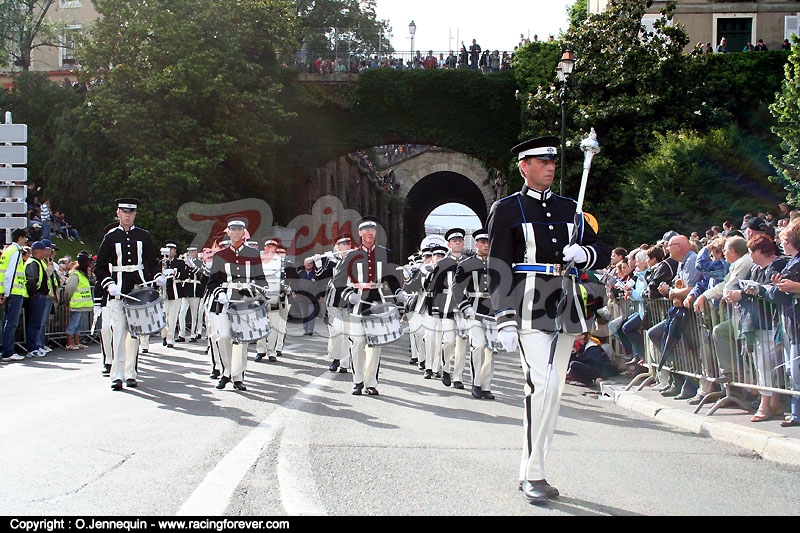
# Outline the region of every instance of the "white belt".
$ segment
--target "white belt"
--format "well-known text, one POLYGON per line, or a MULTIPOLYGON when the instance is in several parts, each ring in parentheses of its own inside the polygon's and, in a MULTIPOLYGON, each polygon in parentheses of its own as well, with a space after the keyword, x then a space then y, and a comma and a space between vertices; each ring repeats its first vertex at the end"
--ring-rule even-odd
POLYGON ((185 284, 189 283, 192 284, 198 284, 202 283, 198 280, 182 280, 182 283, 185 284))
POLYGON ((132 272, 141 271, 144 269, 144 265, 140 264, 140 265, 113 266, 111 266, 110 271, 113 272, 132 272))
POLYGON ((252 284, 249 282, 222 282, 221 287, 225 289, 236 289, 238 290, 251 288, 252 284))
POLYGON ((469 292, 468 295, 469 297, 488 298, 490 297, 489 293, 485 292, 469 292))

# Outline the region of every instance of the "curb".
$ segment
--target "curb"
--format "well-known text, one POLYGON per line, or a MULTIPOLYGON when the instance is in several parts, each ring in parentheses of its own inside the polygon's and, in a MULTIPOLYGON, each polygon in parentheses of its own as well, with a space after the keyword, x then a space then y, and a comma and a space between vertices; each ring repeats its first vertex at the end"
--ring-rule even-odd
POLYGON ((703 415, 688 413, 642 398, 633 390, 625 391, 624 386, 600 383, 601 395, 609 396, 617 405, 671 426, 693 433, 733 444, 752 451, 764 459, 800 467, 800 440, 775 433, 754 428, 748 428, 728 422, 711 419, 703 415))

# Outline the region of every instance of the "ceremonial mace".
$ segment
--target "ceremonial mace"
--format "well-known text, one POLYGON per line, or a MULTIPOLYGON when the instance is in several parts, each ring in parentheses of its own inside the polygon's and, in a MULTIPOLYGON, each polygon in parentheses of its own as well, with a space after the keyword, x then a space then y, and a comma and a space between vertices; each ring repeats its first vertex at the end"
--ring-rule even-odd
MULTIPOLYGON (((582 210, 589 173, 593 157, 600 151, 596 133, 592 126, 590 133, 581 143, 581 149, 584 153, 584 160, 583 171, 577 203, 572 234, 570 240, 570 245, 575 244, 582 222, 583 214, 582 210)), ((551 345, 540 412, 540 416, 543 413, 550 381, 559 333, 562 326, 562 317, 566 309, 566 302, 569 279, 569 272, 574 268, 575 262, 573 258, 568 263, 564 272, 562 286, 562 294, 558 302, 556 311, 554 336, 551 345)))

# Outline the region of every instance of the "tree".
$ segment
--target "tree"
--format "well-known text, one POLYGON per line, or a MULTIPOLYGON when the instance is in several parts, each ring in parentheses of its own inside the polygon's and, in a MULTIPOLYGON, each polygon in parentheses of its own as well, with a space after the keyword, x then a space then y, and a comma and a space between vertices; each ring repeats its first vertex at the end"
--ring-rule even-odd
POLYGON ((570 22, 570 28, 578 28, 588 17, 588 0, 576 0, 574 4, 566 8, 568 17, 570 22))
MULTIPOLYGON (((295 0, 295 10, 299 23, 300 42, 308 54, 323 55, 324 52, 339 52, 339 57, 343 57, 348 52, 356 56, 365 57, 379 52, 390 53, 394 51, 389 40, 391 29, 387 21, 377 19, 375 10, 376 0, 295 0)), ((308 57, 312 62, 317 57, 308 57)))
POLYGON ((0 4, 0 36, 3 40, 0 44, 0 64, 5 64, 10 60, 24 72, 28 72, 31 65, 32 54, 35 49, 47 46, 60 47, 64 28, 63 24, 51 21, 47 15, 50 9, 57 0, 3 0, 0 4))
POLYGON ((771 130, 781 139, 780 148, 783 153, 779 155, 770 155, 770 162, 777 171, 770 179, 783 187, 788 192, 787 200, 796 206, 800 200, 800 46, 797 46, 797 36, 787 63, 784 68, 785 78, 782 85, 782 90, 775 101, 770 107, 770 112, 778 122, 771 130))
MULTIPOLYGON (((652 31, 646 31, 641 20, 652 1, 626 0, 611 0, 605 13, 590 16, 578 27, 570 27, 561 40, 563 49, 575 52, 577 62, 566 91, 567 119, 565 194, 576 197, 582 171, 583 156, 579 148, 581 139, 594 126, 603 152, 593 160, 592 175, 603 179, 593 178, 586 196, 587 209, 601 220, 601 225, 607 228, 625 228, 625 219, 611 199, 619 197, 625 166, 651 149, 656 138, 653 134, 686 129, 701 131, 706 130, 709 113, 703 104, 705 100, 697 89, 698 64, 682 51, 689 41, 684 27, 670 24, 675 5, 674 1, 666 4, 652 31)), ((552 64, 551 84, 531 87, 519 96, 524 99, 527 122, 525 130, 526 137, 560 131, 560 86, 555 81, 555 64, 552 64)))
POLYGON ((227 0, 140 1, 134 0, 94 0, 100 17, 75 53, 85 69, 80 76, 90 85, 82 115, 82 129, 91 140, 92 155, 101 171, 93 180, 93 195, 99 206, 113 205, 114 195, 125 194, 147 199, 148 209, 143 211, 142 223, 152 230, 175 236, 174 216, 182 202, 188 200, 213 202, 258 193, 267 199, 278 185, 270 170, 276 147, 286 141, 279 128, 290 116, 278 101, 283 85, 279 83, 275 48, 290 46, 295 20, 289 0, 238 0, 234 6, 227 0))

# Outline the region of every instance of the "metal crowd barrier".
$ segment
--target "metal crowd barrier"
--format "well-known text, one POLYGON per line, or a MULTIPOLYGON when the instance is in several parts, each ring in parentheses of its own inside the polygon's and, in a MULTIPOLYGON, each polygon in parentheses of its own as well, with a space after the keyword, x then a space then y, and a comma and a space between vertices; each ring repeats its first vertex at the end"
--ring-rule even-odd
MULTIPOLYGON (((792 390, 791 367, 799 374, 797 360, 789 360, 789 345, 784 343, 784 339, 796 339, 800 332, 789 329, 799 327, 795 315, 800 309, 800 298, 795 299, 789 311, 789 320, 775 307, 762 298, 757 298, 752 308, 757 319, 744 322, 738 305, 706 302, 702 313, 698 314, 689 309, 672 360, 663 367, 671 373, 717 385, 721 390, 707 393, 694 410, 695 415, 705 406, 713 402, 706 415, 710 416, 718 409, 732 403, 750 411, 755 410, 750 403, 741 398, 737 390, 759 391, 800 397, 800 390, 792 390)), ((655 346, 644 328, 647 372, 635 376, 624 390, 635 388, 639 391, 656 379, 662 346, 655 346)), ((646 308, 651 317, 650 324, 655 325, 666 319, 672 302, 665 299, 647 300, 646 308)), ((633 310, 630 305, 618 300, 609 306, 615 319, 633 310)), ((612 345, 616 354, 622 353, 622 345, 615 339, 612 345)))
MULTIPOLYGON (((62 303, 53 302, 53 310, 47 323, 45 333, 45 341, 62 348, 66 346, 66 329, 69 323, 70 315, 68 303, 63 301, 63 286, 59 291, 59 299, 62 303)), ((92 312, 84 313, 84 318, 78 334, 84 342, 100 342, 99 334, 100 328, 99 318, 94 332, 91 332, 91 321, 93 316, 92 312)), ((22 351, 26 350, 26 315, 24 307, 21 314, 15 336, 15 343, 22 351)), ((0 331, 4 322, 5 306, 0 306, 0 331)))

